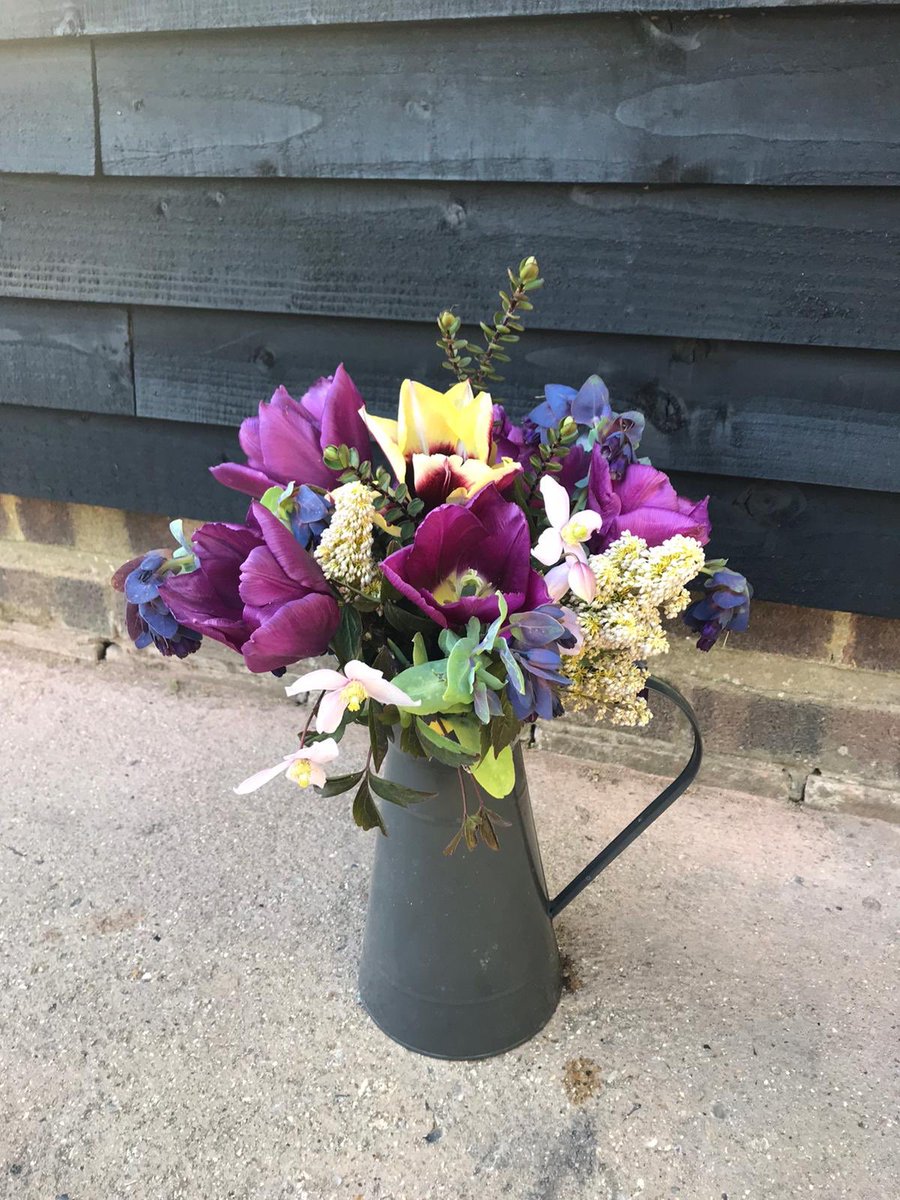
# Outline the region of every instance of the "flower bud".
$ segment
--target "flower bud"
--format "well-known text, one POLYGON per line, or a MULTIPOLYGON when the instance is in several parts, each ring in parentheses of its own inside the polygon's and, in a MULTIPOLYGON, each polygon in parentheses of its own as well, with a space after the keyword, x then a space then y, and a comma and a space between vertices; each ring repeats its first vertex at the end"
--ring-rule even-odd
POLYGON ((440 314, 437 320, 438 326, 442 333, 453 335, 459 327, 460 321, 450 310, 443 310, 440 314))
POLYGON ((529 256, 520 263, 519 273, 520 281, 523 283, 531 282, 539 277, 539 267, 535 256, 529 256))

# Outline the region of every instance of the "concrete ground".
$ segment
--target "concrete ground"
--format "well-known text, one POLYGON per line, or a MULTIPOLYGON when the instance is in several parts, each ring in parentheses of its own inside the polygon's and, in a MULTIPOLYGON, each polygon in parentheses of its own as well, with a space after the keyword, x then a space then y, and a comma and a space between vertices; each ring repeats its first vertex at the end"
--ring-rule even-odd
MULTIPOLYGON (((270 695, 195 683, 175 687, 179 670, 137 673, 113 664, 55 666, 6 654, 0 665, 0 1196, 14 1200, 426 1200, 671 1200, 896 1199, 898 1166, 897 890, 900 843, 897 827, 697 786, 566 912, 558 932, 571 961, 571 987, 547 1028, 526 1047, 481 1064, 444 1063, 415 1056, 384 1039, 357 1005, 354 982, 374 836, 353 827, 345 798, 323 800, 281 781, 250 797, 234 797, 231 785, 290 749, 298 722, 273 680, 270 695)), ((554 891, 651 795, 659 781, 534 751, 526 757, 545 862, 554 891)))

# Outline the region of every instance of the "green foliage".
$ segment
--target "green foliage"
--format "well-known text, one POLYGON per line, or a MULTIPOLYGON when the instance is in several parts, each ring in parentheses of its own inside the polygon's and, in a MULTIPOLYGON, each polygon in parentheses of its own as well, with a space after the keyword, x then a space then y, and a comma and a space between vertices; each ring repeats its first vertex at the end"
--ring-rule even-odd
POLYGON ((499 799, 508 795, 513 789, 515 782, 515 766, 511 747, 508 745, 497 754, 492 747, 472 768, 471 772, 477 783, 492 796, 499 799))
POLYGON ((437 732, 419 717, 415 717, 415 727, 422 746, 427 752, 429 756, 446 765, 453 767, 470 766, 477 760, 475 755, 467 753, 459 743, 437 732))
POLYGON ((490 850, 498 851, 500 847, 496 832, 497 827, 509 826, 509 822, 506 821, 495 812, 483 806, 478 811, 465 817, 458 832, 444 850, 444 855, 452 855, 463 840, 471 852, 477 848, 479 838, 490 850))
POLYGON ((407 807, 434 798, 434 793, 422 792, 382 778, 370 772, 368 779, 370 790, 384 800, 402 807, 407 807))
POLYGON ((364 830, 379 828, 382 834, 386 835, 387 831, 384 822, 371 794, 369 786, 369 775, 362 779, 354 798, 352 811, 355 823, 364 830))
POLYGON ((511 360, 501 347, 516 344, 523 329, 520 318, 521 314, 533 310, 533 305, 528 297, 543 286, 537 261, 532 255, 519 262, 518 270, 507 269, 510 291, 500 290, 501 307, 493 313, 491 322, 479 322, 485 345, 479 345, 459 336, 461 325, 461 319, 449 310, 444 310, 437 319, 440 336, 436 344, 444 352, 445 362, 441 365, 455 375, 459 381, 469 380, 476 391, 503 380, 495 366, 511 360))
POLYGON ((362 619, 355 606, 348 604, 343 604, 340 610, 340 623, 331 643, 332 648, 342 667, 349 661, 360 658, 361 654, 362 634, 362 619))
POLYGON ((358 783, 362 777, 363 771, 331 777, 319 790, 319 794, 324 798, 340 795, 348 791, 358 783))

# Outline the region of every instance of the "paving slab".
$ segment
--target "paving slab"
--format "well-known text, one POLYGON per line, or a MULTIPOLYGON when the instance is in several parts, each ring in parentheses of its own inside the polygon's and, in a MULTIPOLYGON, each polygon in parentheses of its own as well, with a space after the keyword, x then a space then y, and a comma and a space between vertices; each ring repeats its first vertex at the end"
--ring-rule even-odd
MULTIPOLYGON (((481 1063, 445 1063, 416 1056, 391 1043, 371 1024, 356 1000, 355 977, 374 836, 353 827, 346 798, 320 799, 282 780, 249 797, 236 798, 231 785, 290 749, 300 719, 273 680, 270 692, 177 685, 178 672, 130 673, 111 664, 55 664, 0 654, 0 1195, 5 1200, 562 1200, 897 1200, 899 830, 884 823, 703 787, 694 788, 565 912, 558 931, 569 960, 569 988, 546 1030, 523 1048, 481 1063)), ((554 891, 659 788, 650 776, 534 751, 526 757, 545 866, 554 891)))

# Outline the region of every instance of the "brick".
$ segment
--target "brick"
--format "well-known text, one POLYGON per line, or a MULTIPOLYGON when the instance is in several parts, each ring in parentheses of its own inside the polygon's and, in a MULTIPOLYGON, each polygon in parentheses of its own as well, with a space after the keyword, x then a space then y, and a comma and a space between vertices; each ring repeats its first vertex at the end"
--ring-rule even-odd
POLYGON ((74 531, 71 517, 67 504, 35 498, 17 497, 16 506, 19 524, 24 540, 35 543, 49 545, 70 546, 74 545, 74 531))
POLYGON ((132 553, 136 555, 158 548, 166 548, 173 544, 169 528, 170 518, 161 515, 130 512, 125 512, 124 518, 132 553))
POLYGON ((780 699, 759 695, 751 699, 748 715, 748 739, 751 744, 748 748, 764 749, 777 757, 806 760, 815 759, 821 750, 827 727, 828 710, 824 706, 800 699, 780 699))
POLYGON ((851 634, 843 653, 843 662, 847 665, 877 671, 900 671, 900 620, 867 616, 853 615, 851 619, 851 634))
POLYGON ((830 611, 806 608, 776 603, 754 602, 751 607, 750 626, 746 633, 729 637, 728 648, 743 651, 759 651, 827 662, 830 658, 830 646, 833 630, 833 615, 830 611))
POLYGON ((900 709, 883 708, 879 710, 846 706, 838 706, 830 714, 821 760, 822 768, 843 774, 859 775, 868 779, 900 778, 900 709))

